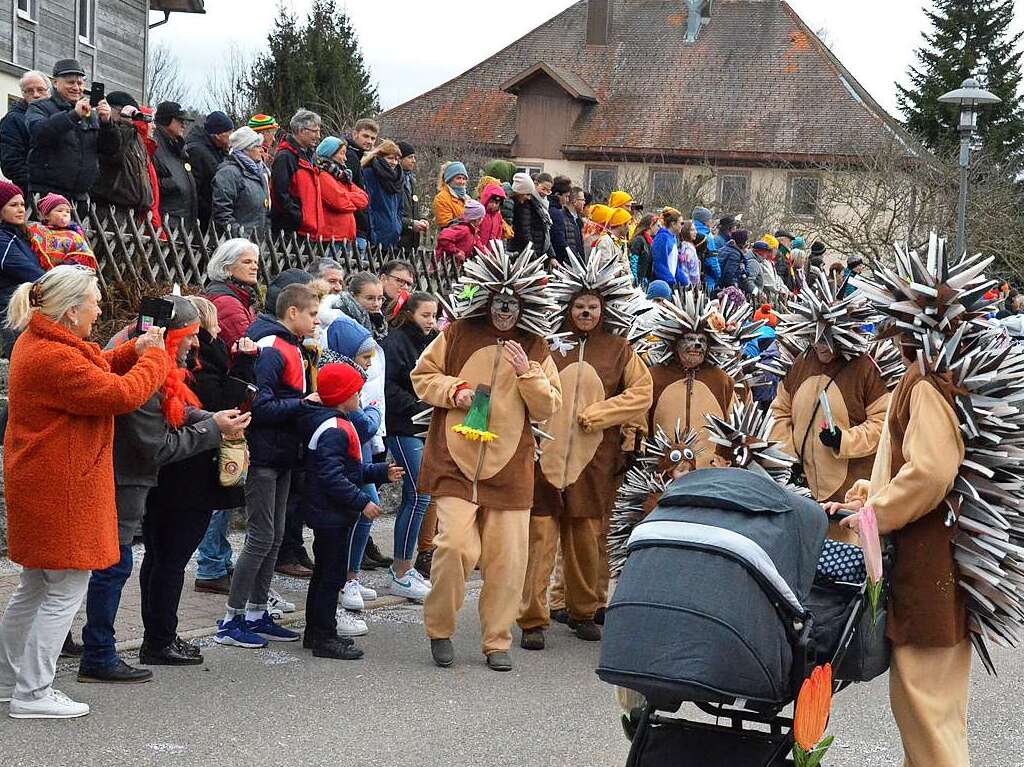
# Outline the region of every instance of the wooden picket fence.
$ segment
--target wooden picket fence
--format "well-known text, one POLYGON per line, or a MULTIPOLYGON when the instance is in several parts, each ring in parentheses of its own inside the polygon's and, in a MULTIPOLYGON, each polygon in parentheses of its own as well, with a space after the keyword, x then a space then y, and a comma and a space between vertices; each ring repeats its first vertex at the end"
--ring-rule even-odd
POLYGON ((76 211, 87 215, 77 216, 93 248, 99 267, 99 279, 103 288, 116 284, 133 282, 139 285, 176 283, 198 287, 205 285, 207 266, 217 247, 230 237, 243 236, 258 244, 262 281, 268 281, 287 268, 305 268, 323 258, 330 258, 340 263, 348 274, 365 270, 379 275, 387 261, 398 258, 412 263, 416 276, 416 289, 446 297, 459 274, 451 262, 435 264, 432 249, 402 250, 394 248, 369 248, 359 255, 351 244, 338 241, 320 241, 292 233, 278 233, 215 232, 213 227, 203 234, 197 222, 166 221, 158 234, 149 215, 143 220, 126 210, 90 202, 76 211))

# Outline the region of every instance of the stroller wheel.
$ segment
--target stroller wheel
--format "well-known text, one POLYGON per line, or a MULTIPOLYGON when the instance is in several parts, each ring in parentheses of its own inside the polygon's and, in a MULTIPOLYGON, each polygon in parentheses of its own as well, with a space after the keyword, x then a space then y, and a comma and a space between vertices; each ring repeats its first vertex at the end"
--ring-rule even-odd
POLYGON ((628 714, 624 713, 621 716, 621 723, 625 736, 628 741, 632 742, 638 728, 642 713, 642 708, 637 707, 632 709, 628 714))

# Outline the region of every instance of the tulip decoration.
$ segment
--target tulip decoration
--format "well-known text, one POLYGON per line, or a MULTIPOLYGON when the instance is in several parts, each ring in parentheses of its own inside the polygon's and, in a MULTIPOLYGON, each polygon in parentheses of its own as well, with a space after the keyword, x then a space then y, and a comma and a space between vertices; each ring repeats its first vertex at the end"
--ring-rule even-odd
POLYGON ((468 440, 479 442, 488 442, 498 439, 497 435, 489 431, 490 387, 480 384, 475 391, 470 408, 462 424, 453 426, 452 431, 460 434, 468 440))
POLYGON ((876 515, 873 507, 866 506, 858 514, 858 531, 863 552, 868 579, 866 590, 872 613, 872 625, 877 624, 878 614, 878 608, 881 597, 883 585, 883 567, 881 545, 876 515))
POLYGON ((828 749, 834 740, 834 736, 823 737, 829 718, 832 700, 832 671, 830 663, 815 668, 810 676, 804 680, 797 698, 793 729, 794 739, 793 753, 795 767, 818 767, 828 749))

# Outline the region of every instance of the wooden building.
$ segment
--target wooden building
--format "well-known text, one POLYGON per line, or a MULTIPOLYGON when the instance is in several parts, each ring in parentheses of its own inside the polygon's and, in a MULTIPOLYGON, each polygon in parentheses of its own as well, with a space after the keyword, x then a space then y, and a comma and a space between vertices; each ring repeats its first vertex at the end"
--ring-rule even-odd
POLYGON ((49 75, 56 60, 73 57, 82 63, 87 81, 103 81, 108 91, 123 90, 141 99, 144 90, 149 29, 152 25, 162 23, 158 18, 151 22, 150 12, 163 12, 165 21, 170 12, 204 13, 204 0, 0 0, 0 87, 5 97, 0 108, 0 115, 4 114, 12 100, 21 97, 17 79, 28 69, 37 69, 49 75))

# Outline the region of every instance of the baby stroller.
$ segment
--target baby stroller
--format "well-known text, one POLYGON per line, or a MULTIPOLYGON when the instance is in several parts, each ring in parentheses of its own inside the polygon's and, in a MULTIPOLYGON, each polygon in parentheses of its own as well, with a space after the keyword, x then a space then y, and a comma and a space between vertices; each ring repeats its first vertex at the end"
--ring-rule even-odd
POLYGON ((598 675, 602 680, 641 693, 647 702, 631 713, 626 730, 633 740, 627 767, 777 767, 790 764, 793 719, 781 716, 815 666, 831 661, 838 687, 875 677, 889 668, 883 617, 873 626, 866 598, 863 559, 855 548, 831 542, 818 570, 829 521, 818 504, 788 491, 767 477, 745 469, 703 469, 683 476, 668 488, 655 511, 636 527, 628 542, 629 554, 607 612, 598 675), (671 716, 687 701, 715 719, 714 723, 671 716))

